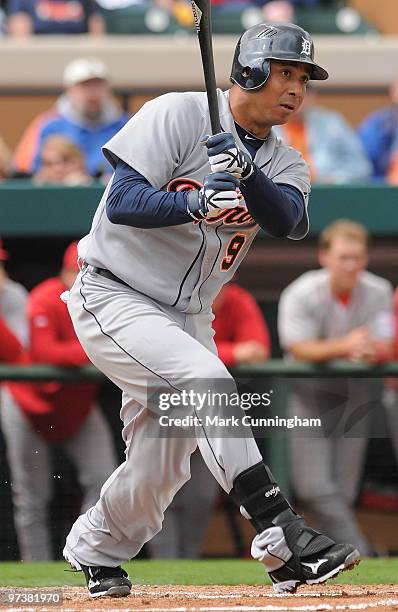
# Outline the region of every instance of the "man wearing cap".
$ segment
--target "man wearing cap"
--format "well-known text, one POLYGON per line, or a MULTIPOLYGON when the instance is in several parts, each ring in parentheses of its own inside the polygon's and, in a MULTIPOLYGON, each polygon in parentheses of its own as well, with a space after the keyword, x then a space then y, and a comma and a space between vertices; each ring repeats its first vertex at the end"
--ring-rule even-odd
POLYGON ((34 119, 24 133, 16 149, 13 164, 14 173, 22 175, 31 175, 40 169, 40 154, 43 143, 50 136, 61 135, 71 140, 84 154, 87 170, 93 177, 111 172, 111 167, 104 159, 101 150, 103 144, 125 125, 128 117, 113 100, 109 80, 109 69, 97 58, 80 58, 67 65, 63 75, 63 84, 65 91, 56 102, 55 107, 34 119))
MULTIPOLYGON (((21 559, 25 561, 45 561, 53 559, 47 506, 51 498, 52 470, 50 464, 51 446, 58 444, 75 465, 78 479, 83 492, 82 511, 86 510, 97 501, 103 481, 117 466, 110 430, 102 413, 95 404, 99 385, 84 383, 62 383, 52 381, 44 383, 9 383, 3 392, 1 417, 1 424, 7 447, 7 456, 10 466, 16 529, 21 559)), ((60 299, 60 294, 71 287, 78 272, 77 261, 77 243, 73 242, 65 251, 62 268, 58 277, 48 279, 38 285, 29 295, 27 309, 31 343, 27 361, 70 367, 78 367, 87 363, 88 359, 75 334, 66 306, 60 299)))
POLYGON ((26 325, 25 308, 27 291, 21 285, 9 279, 4 267, 4 263, 8 258, 8 254, 4 247, 0 238, 0 361, 5 362, 12 362, 18 359, 22 351, 22 342, 26 342, 26 325))

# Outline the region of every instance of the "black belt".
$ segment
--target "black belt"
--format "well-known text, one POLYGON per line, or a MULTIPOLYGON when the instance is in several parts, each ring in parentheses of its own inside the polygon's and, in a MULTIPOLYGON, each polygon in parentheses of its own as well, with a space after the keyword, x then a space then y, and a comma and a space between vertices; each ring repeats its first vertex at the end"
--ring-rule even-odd
POLYGON ((116 276, 108 270, 90 265, 88 265, 88 271, 99 275, 109 279, 110 280, 121 284, 127 287, 131 288, 128 284, 116 276))

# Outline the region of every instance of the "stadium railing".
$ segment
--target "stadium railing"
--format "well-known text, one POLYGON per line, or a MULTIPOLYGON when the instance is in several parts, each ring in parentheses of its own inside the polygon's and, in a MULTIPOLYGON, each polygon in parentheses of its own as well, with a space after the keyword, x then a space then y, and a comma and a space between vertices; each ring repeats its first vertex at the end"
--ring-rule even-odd
MULTIPOLYGON (((100 184, 85 187, 33 186, 28 180, 10 180, 0 184, 0 225, 2 237, 25 236, 82 236, 89 230, 94 213, 105 187, 100 184)), ((397 187, 371 183, 347 185, 313 185, 310 203, 311 209, 311 234, 317 234, 329 223, 338 218, 349 218, 365 225, 372 235, 391 235, 396 233, 398 225, 397 187)))

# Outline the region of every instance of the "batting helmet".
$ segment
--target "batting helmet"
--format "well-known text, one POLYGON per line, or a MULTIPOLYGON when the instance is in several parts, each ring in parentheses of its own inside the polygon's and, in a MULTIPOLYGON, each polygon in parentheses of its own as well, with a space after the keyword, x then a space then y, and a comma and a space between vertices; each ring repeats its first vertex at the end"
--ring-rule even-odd
POLYGON ((270 63, 271 59, 307 64, 311 67, 310 78, 314 80, 325 80, 329 77, 328 72, 314 62, 314 46, 311 36, 304 30, 295 24, 263 23, 252 27, 241 35, 236 47, 230 80, 246 90, 255 90, 261 88, 266 82, 270 73, 270 63))

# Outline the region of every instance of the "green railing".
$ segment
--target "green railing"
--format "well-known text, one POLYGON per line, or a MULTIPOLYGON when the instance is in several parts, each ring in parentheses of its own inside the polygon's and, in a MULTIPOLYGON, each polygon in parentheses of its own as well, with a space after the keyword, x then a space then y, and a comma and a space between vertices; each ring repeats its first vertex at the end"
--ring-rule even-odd
MULTIPOLYGON (((290 363, 280 359, 273 359, 263 364, 235 367, 230 370, 235 377, 260 378, 273 377, 293 378, 291 377, 302 378, 320 377, 324 378, 353 377, 385 377, 398 375, 398 361, 386 363, 375 367, 346 361, 336 361, 327 365, 316 365, 304 363, 290 363)), ((0 380, 14 380, 34 381, 57 380, 65 382, 88 380, 106 380, 105 376, 93 366, 89 365, 79 368, 66 368, 44 365, 32 365, 24 366, 0 364, 0 380)))
MULTIPOLYGON (((372 367, 357 363, 342 361, 323 366, 301 363, 288 363, 282 360, 271 360, 266 363, 258 365, 235 367, 231 371, 235 378, 246 379, 269 379, 274 392, 273 396, 275 400, 273 404, 276 409, 276 414, 283 415, 285 410, 287 391, 286 385, 281 384, 281 379, 288 378, 319 378, 356 377, 379 378, 398 375, 398 362, 391 362, 376 367, 372 367)), ((42 381, 55 379, 65 382, 81 380, 92 380, 104 381, 108 379, 92 365, 85 366, 81 368, 62 368, 44 365, 16 366, 2 364, 0 368, 0 380, 42 381)), ((268 455, 272 468, 283 490, 288 493, 290 488, 289 483, 287 456, 288 452, 286 434, 277 431, 271 438, 257 440, 261 451, 268 455)))
MULTIPOLYGON (((89 230, 94 213, 105 187, 100 184, 84 187, 62 187, 48 186, 36 187, 26 180, 12 180, 0 184, 0 227, 2 236, 82 236, 89 230)), ((314 185, 310 199, 311 231, 315 235, 330 222, 341 217, 353 219, 365 225, 373 235, 390 235, 398 232, 398 188, 379 184, 359 184, 357 185, 314 185)))

